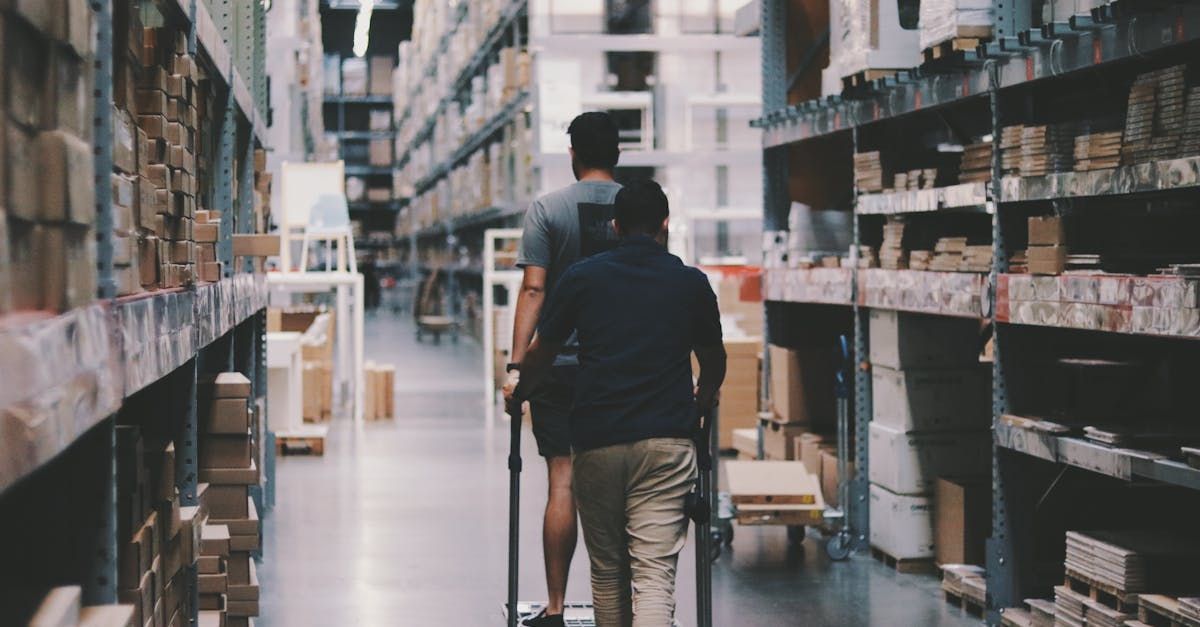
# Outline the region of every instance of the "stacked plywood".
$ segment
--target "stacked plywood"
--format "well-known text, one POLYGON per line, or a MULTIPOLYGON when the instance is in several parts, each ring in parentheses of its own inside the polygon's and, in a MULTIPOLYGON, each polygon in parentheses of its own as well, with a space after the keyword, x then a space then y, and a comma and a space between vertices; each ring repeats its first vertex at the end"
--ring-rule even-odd
POLYGON ((1000 148, 1001 152, 1001 167, 1002 175, 1008 175, 1019 174, 1021 169, 1024 125, 1011 125, 1003 128, 1001 132, 1000 148))
POLYGON ((935 243, 934 256, 929 266, 929 270, 951 272, 959 270, 963 260, 963 256, 968 244, 968 237, 942 237, 935 243))
POLYGON ((1190 87, 1187 93, 1186 102, 1186 114, 1183 126, 1183 136, 1181 141, 1179 157, 1188 157, 1200 154, 1200 87, 1190 87))
POLYGON ((982 141, 977 143, 967 145, 964 149, 960 170, 959 181, 962 183, 991 181, 992 175, 993 141, 982 141))
POLYGON ((1074 149, 1074 171, 1089 171, 1115 168, 1120 165, 1120 156, 1122 137, 1122 132, 1116 131, 1081 135, 1075 138, 1074 149))
POLYGON ((1127 165, 1177 157, 1185 136, 1185 66, 1178 65, 1140 75, 1130 89, 1122 149, 1122 162, 1127 165))
POLYGON ((879 252, 880 267, 887 269, 908 269, 908 255, 903 246, 903 239, 905 226, 904 221, 889 219, 883 227, 883 240, 879 252))
POLYGON ((1020 173, 1022 177, 1038 176, 1070 170, 1073 166, 1072 154, 1074 147, 1074 134, 1067 125, 1026 126, 1022 131, 1020 173))
POLYGON ((877 193, 883 190, 884 175, 879 151, 869 151, 871 152, 858 153, 854 155, 854 167, 856 183, 860 192, 867 193, 877 193))
POLYGON ((1125 594, 1155 591, 1173 591, 1194 583, 1195 563, 1200 557, 1200 542, 1196 538, 1159 530, 1135 531, 1069 531, 1066 535, 1066 552, 1065 567, 1068 574, 1125 594))

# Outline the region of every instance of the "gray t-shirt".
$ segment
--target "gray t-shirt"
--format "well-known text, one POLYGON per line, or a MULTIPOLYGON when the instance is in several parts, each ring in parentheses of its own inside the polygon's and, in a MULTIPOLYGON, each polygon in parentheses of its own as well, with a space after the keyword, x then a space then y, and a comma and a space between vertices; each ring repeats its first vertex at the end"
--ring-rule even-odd
MULTIPOLYGON (((547 274, 545 295, 548 302, 564 271, 578 260, 615 247, 618 241, 611 225, 615 195, 621 187, 617 182, 580 181, 537 199, 530 206, 525 216, 523 237, 517 263, 518 267, 535 266, 546 268, 547 274)), ((576 365, 577 344, 573 335, 557 359, 556 365, 576 365)))

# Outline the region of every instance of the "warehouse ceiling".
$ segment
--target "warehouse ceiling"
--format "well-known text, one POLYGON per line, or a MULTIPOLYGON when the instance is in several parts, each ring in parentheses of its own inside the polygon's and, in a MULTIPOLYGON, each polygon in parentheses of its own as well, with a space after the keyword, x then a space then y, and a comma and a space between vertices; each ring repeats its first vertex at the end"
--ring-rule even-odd
MULTIPOLYGON (((399 42, 410 39, 413 19, 413 2, 409 0, 392 1, 376 0, 371 22, 368 55, 387 54, 396 57, 399 42)), ((357 0, 321 0, 321 10, 324 48, 327 53, 336 52, 346 56, 352 55, 354 29, 359 5, 357 0)))

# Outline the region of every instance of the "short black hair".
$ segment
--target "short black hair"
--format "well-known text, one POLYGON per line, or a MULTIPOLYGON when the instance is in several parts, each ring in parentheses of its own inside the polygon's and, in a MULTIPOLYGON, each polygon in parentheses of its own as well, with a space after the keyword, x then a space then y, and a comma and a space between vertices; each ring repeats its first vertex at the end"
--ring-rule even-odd
POLYGON ((583 113, 574 118, 567 130, 576 159, 582 166, 591 169, 612 170, 617 165, 619 155, 618 142, 618 130, 615 122, 608 113, 599 111, 583 113))
POLYGON ((654 235, 658 233, 664 220, 669 216, 669 206, 667 198, 661 187, 653 180, 646 179, 632 182, 622 188, 615 196, 614 217, 624 232, 654 235))

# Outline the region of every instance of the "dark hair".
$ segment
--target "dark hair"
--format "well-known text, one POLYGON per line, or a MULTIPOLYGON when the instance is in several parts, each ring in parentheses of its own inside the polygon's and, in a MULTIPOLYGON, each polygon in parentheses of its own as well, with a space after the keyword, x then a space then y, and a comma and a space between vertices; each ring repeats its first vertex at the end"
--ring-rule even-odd
POLYGON ((581 114, 573 120, 567 130, 577 162, 585 168, 594 169, 612 170, 617 164, 619 152, 618 147, 618 128, 609 113, 596 111, 581 114))
POLYGON ((669 207, 667 198, 662 189, 655 181, 647 179, 633 182, 619 190, 615 198, 614 217, 624 233, 633 233, 654 235, 658 233, 664 220, 669 216, 669 207))

